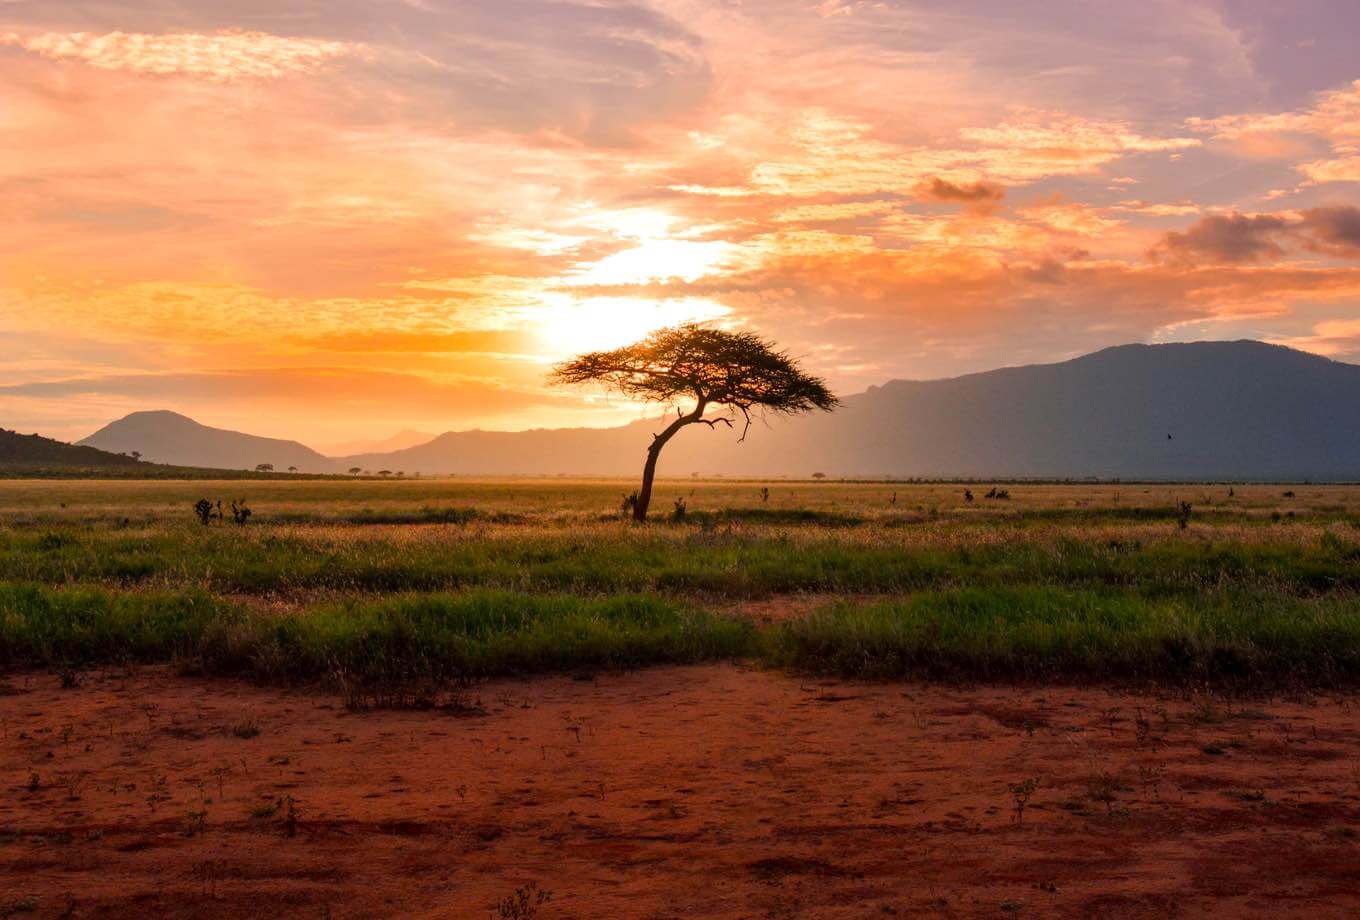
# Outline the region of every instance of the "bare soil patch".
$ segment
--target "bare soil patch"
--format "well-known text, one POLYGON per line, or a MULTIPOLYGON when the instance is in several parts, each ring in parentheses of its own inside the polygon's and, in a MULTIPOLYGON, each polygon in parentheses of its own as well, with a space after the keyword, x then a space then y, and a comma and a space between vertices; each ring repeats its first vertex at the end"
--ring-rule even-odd
POLYGON ((814 681, 725 665, 493 683, 472 690, 467 706, 449 710, 348 712, 335 696, 181 677, 164 670, 84 675, 73 689, 47 673, 10 677, 0 707, 0 910, 31 910, 35 916, 496 916, 498 902, 527 887, 537 918, 645 917, 1088 916, 1354 916, 1360 909, 1360 727, 1353 697, 1246 703, 1075 687, 955 687, 814 681), (1021 818, 1016 802, 1035 779, 1021 818))

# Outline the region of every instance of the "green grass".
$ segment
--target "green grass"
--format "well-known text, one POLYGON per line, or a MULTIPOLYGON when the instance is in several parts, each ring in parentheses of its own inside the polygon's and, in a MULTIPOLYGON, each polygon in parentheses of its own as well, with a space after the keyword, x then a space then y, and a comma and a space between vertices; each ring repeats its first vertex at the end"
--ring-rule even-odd
POLYGON ((265 613, 200 592, 121 592, 90 588, 56 589, 30 585, 0 585, 0 664, 9 667, 51 666, 76 667, 108 664, 177 662, 213 674, 235 674, 271 680, 310 680, 341 674, 368 680, 429 679, 448 680, 582 668, 631 668, 658 664, 689 663, 742 655, 750 649, 751 626, 743 621, 715 616, 672 601, 643 597, 584 598, 565 596, 529 596, 499 592, 417 595, 316 604, 288 614, 265 613))
POLYGON ((668 481, 655 504, 664 513, 673 496, 687 499, 688 520, 636 526, 619 518, 617 481, 448 481, 203 483, 197 482, 0 482, 0 667, 11 668, 158 662, 270 680, 455 680, 482 676, 746 658, 798 670, 878 678, 1123 679, 1234 684, 1360 684, 1360 632, 1356 626, 1360 578, 1360 488, 1267 486, 1092 486, 1014 485, 1012 502, 966 501, 958 486, 770 483, 767 503, 757 483, 668 481), (758 630, 739 617, 747 603, 829 595, 815 614, 758 630), (245 496, 256 513, 248 526, 197 524, 189 508, 204 495, 245 496), (1174 521, 1175 500, 1193 501, 1197 510, 1184 530, 1174 521))
POLYGON ((1280 686, 1353 686, 1360 682, 1360 601, 1351 595, 1303 599, 1274 594, 1229 592, 1170 597, 1126 591, 1085 591, 1037 587, 952 589, 874 603, 837 602, 759 633, 743 619, 713 615, 680 602, 641 596, 599 598, 478 591, 462 594, 419 594, 313 604, 284 614, 262 612, 200 592, 130 592, 9 585, 0 588, 0 666, 80 667, 129 663, 175 663, 198 672, 287 682, 337 678, 368 683, 455 681, 492 676, 755 658, 774 667, 868 679, 1095 680, 1124 679, 1261 688, 1280 686))
POLYGON ((0 581, 195 589, 230 594, 444 591, 483 587, 527 592, 640 593, 739 599, 798 592, 870 594, 901 593, 956 587, 1028 584, 1090 588, 1125 587, 1171 594, 1235 587, 1305 596, 1338 591, 1360 591, 1360 531, 1350 528, 1268 539, 1243 528, 1217 533, 1207 528, 1184 536, 1170 527, 1147 532, 1008 529, 999 524, 969 525, 966 531, 878 528, 860 533, 819 526, 720 530, 671 527, 636 528, 620 523, 546 527, 492 526, 471 515, 465 524, 440 528, 326 529, 180 525, 148 528, 86 527, 0 529, 0 581))
POLYGON ((1129 679, 1261 687, 1279 685, 1331 686, 1354 685, 1360 677, 1360 600, 1352 596, 1303 599, 1264 593, 1217 592, 1181 597, 1148 596, 1139 592, 1078 591, 1028 586, 931 592, 877 604, 834 604, 772 632, 766 644, 766 659, 775 664, 815 672, 867 678, 1022 679, 1026 680, 1129 679))

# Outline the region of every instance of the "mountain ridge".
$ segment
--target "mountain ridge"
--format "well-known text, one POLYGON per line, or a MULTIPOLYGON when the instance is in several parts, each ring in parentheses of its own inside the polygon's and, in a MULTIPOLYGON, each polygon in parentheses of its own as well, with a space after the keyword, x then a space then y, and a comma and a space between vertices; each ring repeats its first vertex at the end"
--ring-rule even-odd
MULTIPOLYGON (((937 380, 892 380, 846 397, 838 412, 758 423, 744 444, 724 429, 694 428, 674 440, 662 456, 662 475, 828 475, 937 478, 1360 479, 1360 367, 1274 344, 1242 341, 1119 345, 1059 362, 1013 366, 937 380)), ((256 439, 308 451, 303 472, 342 472, 350 468, 401 470, 408 473, 498 475, 635 475, 656 420, 646 419, 615 428, 534 429, 514 432, 475 430, 445 432, 427 443, 393 451, 327 458, 296 442, 256 439)), ((258 443, 248 455, 279 466, 258 443)), ((93 436, 80 443, 107 444, 93 436)))

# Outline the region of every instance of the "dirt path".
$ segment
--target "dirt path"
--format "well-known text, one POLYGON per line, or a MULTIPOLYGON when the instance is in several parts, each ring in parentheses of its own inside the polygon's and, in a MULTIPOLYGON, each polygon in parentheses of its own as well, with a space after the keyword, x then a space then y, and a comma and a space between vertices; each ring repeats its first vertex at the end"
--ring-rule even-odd
POLYGON ((347 712, 334 697, 150 673, 88 677, 74 690, 46 674, 10 680, 14 694, 0 697, 0 910, 34 908, 37 916, 279 916, 496 916, 496 901, 531 883, 552 894, 538 918, 646 917, 1089 916, 1354 916, 1360 906, 1360 732, 1349 700, 1226 706, 1070 688, 977 689, 814 682, 726 666, 490 684, 477 690, 485 714, 462 717, 439 712, 347 712), (1039 781, 1020 823, 1009 785, 1039 781))

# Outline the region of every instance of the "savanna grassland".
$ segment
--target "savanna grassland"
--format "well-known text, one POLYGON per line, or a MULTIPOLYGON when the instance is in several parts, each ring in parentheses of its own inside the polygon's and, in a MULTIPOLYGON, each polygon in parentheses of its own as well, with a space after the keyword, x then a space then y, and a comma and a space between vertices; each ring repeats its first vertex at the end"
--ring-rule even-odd
POLYGON ((26 482, 0 486, 0 611, 5 623, 0 659, 9 665, 76 666, 158 661, 280 680, 334 676, 468 678, 539 671, 747 658, 797 669, 869 677, 1115 677, 1337 687, 1360 677, 1360 489, 1303 486, 1003 485, 1006 497, 986 497, 998 487, 848 483, 668 483, 658 493, 661 513, 650 527, 631 526, 615 509, 623 489, 614 482, 394 482, 26 482), (198 498, 239 500, 253 511, 242 527, 226 515, 200 525, 191 508, 198 498))
POLYGON ((1350 696, 1360 681, 1360 489, 1345 486, 667 481, 658 484, 653 523, 637 527, 620 514, 623 481, 281 480, 245 481, 0 481, 0 665, 4 670, 0 885, 0 909, 120 916, 147 911, 226 916, 246 906, 305 916, 847 916, 894 913, 1168 916, 1206 912, 1344 914, 1360 906, 1355 843, 1360 830, 1360 742, 1350 696), (203 497, 225 508, 203 525, 192 508, 203 497), (238 525, 230 504, 252 510, 238 525))

